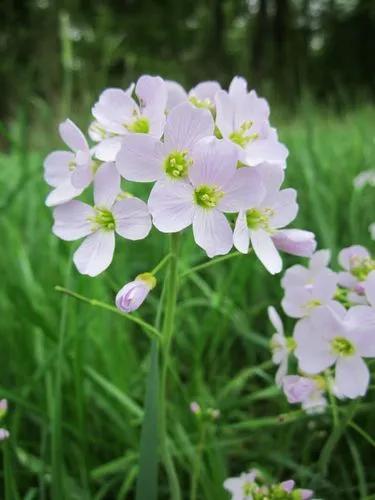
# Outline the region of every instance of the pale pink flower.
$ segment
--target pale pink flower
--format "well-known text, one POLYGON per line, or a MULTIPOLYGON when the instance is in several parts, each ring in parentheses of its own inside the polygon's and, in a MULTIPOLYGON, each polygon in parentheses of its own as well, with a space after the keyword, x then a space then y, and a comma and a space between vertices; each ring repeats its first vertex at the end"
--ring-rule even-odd
POLYGON ((253 496, 254 488, 257 488, 255 481, 257 473, 254 469, 246 473, 242 473, 240 476, 226 479, 224 483, 224 488, 232 495, 231 500, 253 500, 253 496))
POLYGON ((233 235, 229 222, 223 213, 235 213, 247 206, 257 203, 264 192, 259 174, 254 169, 236 169, 238 158, 236 148, 229 143, 212 138, 199 142, 191 152, 192 164, 188 171, 188 182, 178 182, 171 180, 156 183, 151 192, 149 200, 149 206, 153 219, 154 225, 162 232, 171 233, 180 231, 192 224, 195 242, 207 252, 208 257, 229 253, 233 243, 233 235))
POLYGON ((338 278, 336 273, 326 267, 330 258, 330 254, 328 250, 320 250, 311 257, 308 268, 301 265, 297 265, 293 266, 286 271, 282 280, 281 284, 285 291, 285 295, 282 301, 282 306, 286 314, 291 317, 298 318, 309 315, 316 306, 328 304, 335 308, 335 302, 333 298, 336 292, 338 278))
POLYGON ((342 249, 339 254, 338 259, 340 265, 345 271, 339 273, 339 284, 343 287, 351 290, 348 297, 350 301, 354 303, 365 304, 366 302, 364 295, 364 283, 369 273, 373 270, 375 270, 375 262, 366 248, 359 245, 355 245, 342 249))
POLYGON ((202 411, 200 405, 195 401, 194 401, 190 403, 190 410, 193 414, 198 415, 200 415, 202 411))
MULTIPOLYGON (((237 219, 234 231, 234 245, 241 253, 248 253, 250 242, 255 253, 262 263, 270 273, 274 274, 280 272, 282 268, 282 261, 272 237, 278 229, 283 227, 288 224, 295 218, 298 211, 298 205, 296 202, 296 191, 290 188, 282 190, 280 188, 284 178, 284 173, 282 169, 276 165, 264 164, 261 168, 257 169, 261 176, 265 190, 263 196, 255 203, 246 207, 246 209, 240 212, 237 219)), ((240 170, 247 170, 245 167, 240 170)))
POLYGON ((198 109, 187 103, 183 103, 174 108, 168 115, 165 127, 163 142, 153 136, 142 134, 134 134, 124 137, 122 147, 117 157, 117 167, 122 176, 127 180, 141 182, 150 182, 163 180, 186 181, 193 161, 191 155, 193 147, 202 139, 213 135, 214 125, 210 112, 204 109, 198 109))
POLYGON ((80 201, 74 200, 54 208, 54 223, 53 230, 54 234, 64 240, 69 241, 86 238, 76 251, 73 258, 75 265, 80 273, 95 276, 99 274, 109 266, 112 260, 115 246, 115 232, 124 238, 132 240, 145 239, 151 228, 151 221, 147 206, 143 201, 133 197, 117 200, 120 190, 120 177, 113 163, 106 163, 99 168, 94 181, 94 207, 80 201))
POLYGON ((0 428, 0 441, 3 441, 9 438, 10 436, 10 434, 8 430, 3 428, 0 428))
POLYGON ((0 419, 4 417, 6 414, 8 410, 8 401, 6 399, 2 399, 1 401, 0 399, 0 419))
MULTIPOLYGON (((295 481, 291 479, 280 483, 280 485, 287 493, 291 493, 294 491, 295 485, 295 481)), ((311 499, 313 495, 313 490, 301 489, 298 488, 297 490, 300 495, 301 500, 309 500, 311 499)))
POLYGON ((100 131, 102 131, 102 139, 95 148, 95 156, 104 161, 115 161, 118 152, 126 135, 149 135, 158 139, 163 135, 165 121, 165 112, 167 97, 167 92, 163 78, 144 75, 139 78, 135 87, 135 93, 138 99, 138 103, 133 99, 129 90, 125 91, 117 88, 110 88, 103 91, 97 103, 93 106, 92 113, 95 119, 95 127, 91 126, 92 136, 96 139, 100 138, 100 131))
POLYGON ((304 403, 310 396, 315 389, 315 385, 313 380, 309 378, 296 375, 288 375, 283 378, 282 386, 284 393, 287 398, 288 402, 292 404, 300 403, 304 403))
POLYGON ((216 103, 216 125, 222 136, 226 139, 234 143, 238 149, 240 162, 245 165, 254 166, 266 162, 277 163, 283 167, 288 154, 287 148, 279 142, 276 130, 271 127, 269 123, 269 108, 265 101, 257 96, 255 92, 246 93, 242 91, 232 91, 230 94, 223 90, 221 90, 216 93, 215 99, 216 103))
POLYGON ((169 111, 179 104, 189 101, 193 106, 200 108, 205 108, 213 112, 215 108, 215 95, 221 88, 220 84, 216 81, 205 81, 200 83, 194 87, 187 93, 183 87, 178 83, 174 81, 167 81, 165 82, 168 94, 167 103, 167 110, 169 111))
POLYGON ((127 313, 131 312, 139 308, 143 304, 149 293, 156 285, 156 278, 150 273, 143 273, 138 275, 134 281, 125 284, 117 294, 115 300, 117 308, 127 313))
POLYGON ((69 201, 82 193, 83 189, 91 183, 95 173, 96 163, 92 161, 89 146, 85 137, 80 130, 71 120, 67 119, 59 125, 59 131, 61 138, 72 151, 54 151, 47 156, 44 162, 44 177, 47 183, 54 188, 47 197, 46 202, 46 206, 55 206, 69 201))
POLYGON ((300 370, 308 374, 319 374, 331 366, 335 366, 335 386, 340 394, 349 398, 354 398, 362 396, 366 393, 369 381, 369 371, 362 357, 375 357, 375 311, 369 306, 354 306, 347 312, 344 308, 332 310, 328 307, 319 307, 314 310, 309 317, 297 322, 294 332, 294 337, 297 344, 295 355, 298 360, 300 370))

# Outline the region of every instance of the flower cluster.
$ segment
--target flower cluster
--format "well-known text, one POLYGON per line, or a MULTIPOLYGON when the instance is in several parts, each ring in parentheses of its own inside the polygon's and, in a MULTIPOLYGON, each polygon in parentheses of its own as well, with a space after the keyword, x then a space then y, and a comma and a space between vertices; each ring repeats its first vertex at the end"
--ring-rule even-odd
POLYGON ((370 375, 368 368, 363 358, 375 357, 375 261, 364 247, 357 245, 342 249, 338 256, 341 269, 338 273, 329 268, 330 254, 328 250, 320 250, 310 258, 308 268, 297 264, 287 270, 281 282, 284 292, 282 307, 287 316, 297 319, 292 336, 285 336, 283 324, 276 310, 271 306, 268 311, 269 317, 276 331, 271 340, 274 363, 278 365, 276 382, 283 390, 290 404, 301 403, 305 411, 318 411, 324 409, 327 400, 323 394, 327 391, 339 398, 355 398, 365 395, 368 388, 370 375), (298 374, 288 375, 289 358, 292 353, 298 364, 298 374))
MULTIPOLYGON (((95 277, 109 266, 113 258, 116 235, 129 240, 143 239, 148 235, 153 224, 162 233, 176 233, 192 225, 195 242, 211 257, 228 253, 234 245, 241 253, 248 253, 250 245, 260 260, 271 273, 279 272, 283 266, 278 250, 301 256, 310 256, 316 247, 313 233, 296 229, 284 229, 297 215, 296 191, 290 188, 282 189, 288 152, 269 121, 269 105, 253 91, 248 91, 246 80, 236 76, 226 91, 215 81, 202 82, 187 93, 177 82, 165 81, 160 77, 145 75, 127 89, 110 88, 103 91, 92 109, 93 120, 88 131, 92 144, 69 118, 59 125, 60 136, 70 151, 54 151, 45 158, 45 180, 53 188, 45 203, 53 209, 53 233, 65 241, 84 239, 73 258, 78 271, 95 277), (134 182, 152 184, 147 203, 129 194, 134 182), (93 205, 76 200, 93 183, 93 205)), ((132 310, 134 306, 126 304, 129 297, 122 303, 124 310, 132 310)), ((133 289, 131 296, 140 292, 133 289)))
POLYGON ((257 471, 253 469, 246 473, 242 473, 239 477, 227 478, 224 483, 224 487, 232 496, 232 500, 311 500, 313 495, 313 490, 295 488, 295 480, 287 480, 280 483, 268 485, 260 483, 257 478, 259 475, 257 471))

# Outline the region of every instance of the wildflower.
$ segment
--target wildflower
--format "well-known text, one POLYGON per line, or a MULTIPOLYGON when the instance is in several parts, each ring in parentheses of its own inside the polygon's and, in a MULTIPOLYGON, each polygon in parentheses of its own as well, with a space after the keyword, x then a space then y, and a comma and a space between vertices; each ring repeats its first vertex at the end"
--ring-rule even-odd
POLYGON ((2 399, 1 401, 0 399, 0 419, 2 419, 6 414, 8 410, 8 403, 6 399, 2 399))
POLYGON ((310 260, 308 268, 300 265, 293 266, 286 271, 281 283, 285 291, 284 297, 282 301, 282 307, 287 315, 294 318, 300 318, 308 315, 312 312, 314 308, 320 305, 329 305, 336 308, 336 303, 333 299, 336 292, 338 278, 336 273, 326 267, 330 258, 330 252, 327 250, 321 250, 314 253, 310 260))
POLYGON ((311 499, 313 495, 313 491, 312 490, 302 489, 295 489, 295 481, 291 479, 290 480, 282 481, 284 482, 280 483, 280 488, 286 492, 287 493, 293 493, 293 494, 290 498, 294 500, 294 499, 299 500, 309 500, 311 499))
POLYGON ((366 303, 364 296, 364 283, 371 271, 375 270, 375 262, 366 248, 359 245, 355 245, 342 249, 339 254, 338 259, 341 267, 346 271, 339 272, 339 284, 345 288, 349 289, 350 293, 348 297, 351 302, 356 303, 366 303))
POLYGON ((162 232, 178 232, 192 224, 194 237, 197 244, 204 249, 209 257, 229 253, 233 243, 233 237, 230 225, 224 214, 236 212, 258 202, 264 192, 260 178, 257 172, 251 169, 237 169, 236 165, 238 157, 235 147, 229 143, 221 141, 215 138, 198 143, 191 154, 193 162, 188 171, 188 182, 177 182, 170 180, 156 183, 151 192, 149 200, 149 208, 153 218, 154 225, 162 232))
POLYGON ((44 162, 44 177, 47 183, 54 188, 47 198, 46 203, 47 206, 55 206, 69 201, 82 193, 83 189, 89 185, 93 178, 97 164, 91 158, 90 150, 86 139, 80 130, 71 120, 67 119, 59 125, 59 131, 61 138, 72 151, 54 151, 47 156, 44 162))
POLYGON ((240 164, 251 166, 259 165, 264 162, 275 162, 284 167, 288 152, 287 148, 278 141, 277 132, 269 125, 269 109, 264 100, 259 98, 255 92, 245 93, 242 91, 232 91, 231 94, 223 90, 216 92, 216 125, 222 137, 234 143, 238 149, 240 164))
POLYGON ((8 430, 3 428, 0 428, 0 441, 3 441, 9 438, 10 434, 8 430))
POLYGON ((255 253, 262 263, 270 273, 274 274, 280 272, 282 268, 282 261, 274 242, 272 236, 278 229, 290 223, 296 216, 298 210, 298 206, 296 202, 296 191, 290 188, 282 190, 280 188, 284 177, 284 173, 278 166, 272 165, 263 165, 260 170, 263 183, 266 188, 262 197, 258 199, 256 203, 249 205, 239 213, 236 223, 234 233, 234 245, 241 253, 247 253, 249 248, 250 242, 255 253))
POLYGON ((212 116, 207 110, 194 108, 190 103, 183 103, 173 109, 168 115, 164 132, 164 141, 162 142, 156 138, 145 134, 129 135, 124 138, 122 147, 117 158, 117 167, 121 175, 127 180, 141 182, 150 182, 161 180, 186 181, 192 164, 191 152, 196 143, 207 136, 212 136, 214 126, 212 116))
POLYGON ((271 342, 271 347, 273 354, 272 360, 274 364, 279 365, 275 378, 276 384, 280 386, 286 374, 287 374, 289 353, 294 350, 295 344, 293 337, 286 337, 284 334, 284 328, 280 317, 274 307, 270 306, 268 309, 268 317, 276 331, 272 337, 271 342))
POLYGON ((235 477, 226 479, 224 483, 224 487, 232 496, 232 500, 253 500, 253 493, 259 488, 255 482, 256 477, 257 473, 254 469, 246 473, 242 473, 239 477, 235 477))
POLYGON ((366 186, 367 185, 374 187, 375 187, 375 170, 368 170, 362 172, 357 176, 355 178, 353 182, 355 188, 360 189, 366 186))
POLYGON ((316 242, 314 233, 308 231, 296 229, 286 229, 284 230, 279 230, 272 235, 272 239, 277 249, 289 254, 304 257, 311 257, 316 248, 316 242))
POLYGON ((167 95, 164 81, 159 77, 144 75, 138 79, 135 89, 135 93, 138 98, 138 104, 131 96, 131 92, 115 88, 110 88, 103 91, 98 101, 92 108, 92 113, 95 119, 94 138, 100 138, 100 131, 102 131, 102 139, 95 148, 95 156, 104 161, 115 161, 124 137, 129 134, 142 135, 149 135, 159 139, 163 133, 165 121, 165 111, 167 95))
POLYGON ((215 112, 215 95, 221 88, 220 84, 216 81, 205 81, 200 83, 194 87, 187 93, 183 87, 178 83, 174 81, 165 81, 168 93, 167 105, 167 109, 171 110, 177 105, 182 103, 188 101, 194 106, 198 108, 205 108, 212 112, 215 112))
POLYGON ((120 178, 113 163, 107 163, 100 167, 94 182, 94 207, 80 201, 74 200, 54 208, 54 223, 53 230, 54 234, 64 240, 70 241, 86 237, 83 242, 75 253, 73 259, 79 272, 92 276, 96 276, 106 269, 112 261, 115 244, 115 232, 124 238, 132 240, 145 239, 151 228, 151 222, 146 203, 134 197, 115 200, 120 192, 120 178))
POLYGON ((135 280, 124 285, 117 294, 115 300, 117 308, 127 313, 131 312, 139 308, 143 304, 149 293, 156 285, 156 278, 150 273, 144 273, 137 276, 135 280))
POLYGON ((201 415, 202 411, 202 410, 199 404, 195 401, 194 401, 190 403, 190 410, 193 414, 197 415, 201 415))
POLYGON ((293 404, 298 403, 302 403, 306 401, 314 390, 315 385, 312 379, 306 377, 302 377, 297 375, 291 375, 283 377, 282 385, 284 393, 286 396, 289 403, 293 404))
POLYGON ((369 381, 369 371, 362 357, 375 357, 375 343, 374 339, 375 325, 375 312, 369 306, 354 306, 349 311, 341 310, 333 310, 328 307, 319 307, 314 310, 309 317, 297 322, 294 332, 294 337, 297 344, 295 354, 298 360, 300 370, 309 374, 318 374, 330 367, 335 365, 335 385, 339 393, 348 398, 355 398, 366 393, 369 381))

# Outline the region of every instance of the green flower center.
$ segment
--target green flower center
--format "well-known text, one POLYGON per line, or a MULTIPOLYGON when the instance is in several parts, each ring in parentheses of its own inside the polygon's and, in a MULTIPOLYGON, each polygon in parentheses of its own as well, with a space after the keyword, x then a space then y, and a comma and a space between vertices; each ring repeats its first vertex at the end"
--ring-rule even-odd
POLYGON ((211 209, 217 206, 218 203, 224 194, 217 186, 202 185, 195 189, 194 193, 194 197, 196 204, 203 208, 207 209, 211 209))
POLYGON ((375 268, 375 260, 370 258, 361 259, 353 258, 352 261, 352 266, 350 270, 351 274, 356 277, 360 281, 365 281, 367 277, 375 268))
POLYGON ((145 117, 140 117, 136 119, 132 123, 126 126, 126 127, 130 132, 137 133, 145 133, 143 134, 149 133, 150 129, 150 127, 149 120, 145 117))
POLYGON ((168 155, 164 162, 164 169, 167 175, 173 179, 183 178, 187 176, 189 168, 193 161, 187 156, 187 151, 174 151, 168 155))
POLYGON ((91 168, 94 175, 95 174, 100 166, 101 166, 102 162, 98 160, 92 160, 91 164, 91 168))
POLYGON ((212 112, 215 110, 215 106, 209 98, 201 99, 200 99, 195 96, 190 96, 189 98, 189 102, 194 106, 198 108, 208 109, 208 110, 212 112))
POLYGON ((68 168, 70 172, 73 172, 74 171, 76 167, 76 163, 75 160, 71 160, 68 165, 68 168))
POLYGON ((293 352, 296 348, 297 347, 297 343, 293 337, 287 337, 286 340, 286 345, 289 352, 293 352))
POLYGON ((89 221, 93 222, 94 226, 94 230, 101 229, 107 231, 112 231, 115 229, 116 225, 114 217, 111 211, 106 208, 99 207, 95 207, 95 212, 96 212, 94 216, 89 218, 89 221))
POLYGON ((245 148, 249 144, 258 138, 258 133, 249 134, 249 131, 253 124, 253 121, 248 120, 243 123, 238 130, 234 131, 229 135, 229 139, 233 142, 239 145, 240 147, 245 148))
POLYGON ((242 485, 243 494, 245 497, 248 496, 252 495, 252 494, 254 491, 254 485, 255 484, 247 482, 242 485))
POLYGON ((249 229, 257 229, 261 228, 270 231, 269 223, 269 219, 273 214, 273 210, 268 208, 261 210, 253 208, 246 212, 246 219, 247 225, 249 229))
POLYGON ((345 357, 354 355, 356 351, 355 347, 352 342, 347 339, 348 338, 338 336, 334 338, 331 342, 332 349, 335 355, 336 354, 345 357))

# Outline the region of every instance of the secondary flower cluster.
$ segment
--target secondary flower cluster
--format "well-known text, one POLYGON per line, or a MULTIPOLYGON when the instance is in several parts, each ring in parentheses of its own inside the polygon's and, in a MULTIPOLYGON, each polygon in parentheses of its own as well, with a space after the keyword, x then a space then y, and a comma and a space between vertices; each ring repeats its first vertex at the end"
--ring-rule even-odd
POLYGON ((260 484, 257 479, 258 473, 256 470, 250 470, 249 472, 243 473, 238 477, 229 478, 225 480, 224 487, 232 496, 232 500, 311 500, 313 495, 313 490, 295 488, 295 481, 290 479, 279 483, 270 485, 260 484))
POLYGON ((276 331, 271 340, 274 363, 278 365, 276 383, 281 386, 290 403, 301 403, 306 412, 323 410, 326 404, 325 392, 329 391, 339 398, 355 398, 365 395, 368 388, 370 375, 369 370, 363 358, 375 357, 375 261, 364 247, 357 245, 342 249, 338 256, 341 269, 338 273, 329 268, 330 254, 328 250, 320 250, 310 258, 308 268, 297 264, 287 270, 281 282, 284 292, 282 307, 287 316, 297 319, 292 336, 285 336, 283 324, 276 310, 271 306, 268 311, 269 317, 276 331), (288 375, 289 359, 292 353, 298 364, 298 374, 288 375))
POLYGON ((288 152, 269 121, 269 105, 253 91, 248 91, 246 80, 236 76, 226 91, 215 81, 202 82, 187 92, 176 82, 166 81, 159 77, 144 75, 127 89, 111 88, 104 90, 92 109, 93 120, 88 131, 92 144, 69 118, 59 125, 60 136, 70 151, 53 151, 45 160, 45 180, 53 188, 46 200, 47 205, 53 207, 54 234, 65 240, 85 239, 72 258, 79 272, 93 277, 104 271, 112 261, 115 245, 115 234, 125 239, 136 240, 146 238, 153 224, 162 233, 175 233, 192 226, 195 241, 210 257, 228 253, 234 245, 240 252, 247 253, 251 244, 256 255, 271 273, 279 272, 283 266, 278 250, 309 257, 315 248, 314 236, 311 232, 283 228, 295 219, 298 209, 295 189, 281 189, 288 152), (133 182, 152 183, 147 203, 129 194, 133 182), (93 183, 93 206, 76 199, 93 183))

